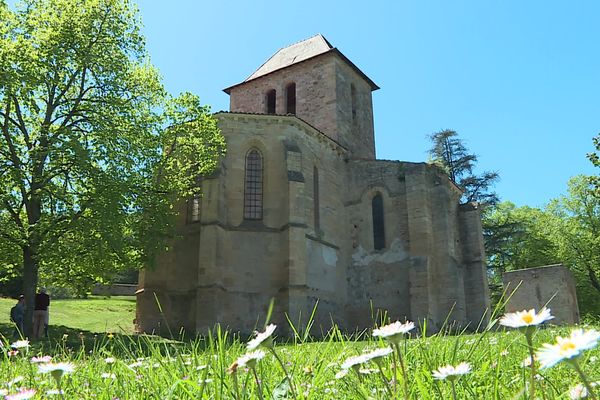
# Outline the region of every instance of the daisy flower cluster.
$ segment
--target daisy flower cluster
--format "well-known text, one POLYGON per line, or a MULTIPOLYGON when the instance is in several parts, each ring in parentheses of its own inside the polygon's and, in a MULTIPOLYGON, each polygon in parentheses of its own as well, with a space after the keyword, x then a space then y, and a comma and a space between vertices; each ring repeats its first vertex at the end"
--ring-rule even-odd
POLYGON ((302 343, 291 346, 275 346, 276 324, 268 324, 244 343, 223 341, 224 347, 208 346, 197 353, 184 354, 177 348, 190 348, 181 343, 169 343, 155 353, 139 357, 135 350, 123 359, 114 346, 120 339, 108 341, 106 346, 83 353, 64 352, 62 343, 54 357, 41 353, 39 345, 23 340, 3 344, 5 361, 9 368, 0 366, 0 372, 9 371, 10 377, 0 382, 0 399, 75 398, 93 398, 94 389, 104 390, 106 398, 130 398, 134 394, 144 398, 152 397, 154 385, 168 373, 170 389, 155 395, 187 398, 186 390, 198 398, 215 398, 217 391, 227 391, 221 396, 237 400, 277 398, 297 399, 308 398, 349 398, 382 399, 446 398, 454 400, 488 395, 492 398, 547 398, 596 399, 597 385, 583 371, 590 369, 590 376, 599 379, 591 368, 598 359, 597 355, 584 356, 600 342, 600 332, 588 327, 569 330, 562 328, 546 343, 539 338, 548 336, 549 330, 539 330, 540 326, 554 319, 548 307, 507 313, 497 321, 507 331, 495 333, 490 328, 483 334, 450 336, 443 333, 411 339, 416 327, 412 321, 397 321, 375 327, 366 340, 360 340, 352 347, 344 336, 333 336, 330 343, 302 343), (480 382, 492 374, 500 396, 489 392, 480 382), (571 378, 577 376, 577 380, 566 385, 559 382, 565 368, 572 368, 571 378), (316 350, 315 355, 298 357, 295 352, 316 350), (525 348, 530 355, 523 360, 525 348), (10 356, 8 352, 18 352, 18 356, 10 356), (423 390, 436 394, 431 398, 423 390), (519 343, 525 337, 526 347, 519 343))

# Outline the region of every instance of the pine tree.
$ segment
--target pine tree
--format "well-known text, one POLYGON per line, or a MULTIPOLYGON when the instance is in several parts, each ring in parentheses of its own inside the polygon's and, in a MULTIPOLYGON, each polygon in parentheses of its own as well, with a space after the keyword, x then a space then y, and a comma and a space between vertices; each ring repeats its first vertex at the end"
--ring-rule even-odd
POLYGON ((429 137, 432 143, 429 153, 432 161, 446 172, 451 180, 464 190, 462 200, 464 203, 477 202, 488 205, 492 205, 497 203, 499 199, 497 194, 490 189, 499 178, 498 173, 487 171, 479 175, 473 173, 477 160, 477 156, 470 153, 455 131, 446 129, 432 134, 429 137))

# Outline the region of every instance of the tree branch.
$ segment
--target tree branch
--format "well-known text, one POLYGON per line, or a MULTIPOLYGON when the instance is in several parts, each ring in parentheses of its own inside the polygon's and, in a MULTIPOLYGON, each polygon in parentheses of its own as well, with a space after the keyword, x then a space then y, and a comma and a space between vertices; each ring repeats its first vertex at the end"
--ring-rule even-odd
POLYGON ((29 133, 26 126, 25 122, 24 122, 19 102, 16 96, 13 95, 11 96, 15 106, 15 112, 16 112, 19 123, 17 126, 23 134, 24 140, 26 144, 28 149, 32 149, 29 133))
POLYGON ((10 158, 16 171, 20 181, 18 186, 25 204, 27 203, 27 200, 25 188, 23 184, 23 166, 21 161, 19 157, 9 132, 8 124, 10 112, 10 99, 7 99, 4 124, 2 128, 2 132, 7 144, 9 151, 10 158))
MULTIPOLYGON (((65 216, 57 218, 51 226, 55 227, 59 224, 63 222, 67 222, 66 227, 62 228, 48 239, 47 245, 51 245, 57 242, 63 235, 69 231, 69 227, 79 220, 92 203, 92 200, 90 200, 85 204, 84 204, 78 212, 69 216, 65 216)), ((44 235, 49 234, 50 230, 46 228, 43 232, 44 235)))
POLYGON ((16 224, 22 229, 24 229, 24 226, 18 213, 13 208, 10 203, 6 200, 4 200, 4 204, 5 208, 9 213, 16 224))

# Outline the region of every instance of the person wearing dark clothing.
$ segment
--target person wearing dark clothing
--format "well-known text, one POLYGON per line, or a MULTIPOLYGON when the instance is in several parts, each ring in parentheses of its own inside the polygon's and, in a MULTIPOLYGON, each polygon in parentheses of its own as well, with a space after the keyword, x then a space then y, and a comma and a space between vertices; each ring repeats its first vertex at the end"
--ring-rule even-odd
POLYGON ((33 321, 33 338, 38 339, 44 335, 46 322, 48 319, 48 309, 50 302, 50 298, 45 289, 43 286, 35 296, 34 312, 33 321))
POLYGON ((22 337, 24 330, 25 301, 23 295, 19 295, 17 304, 11 308, 10 313, 10 317, 11 321, 15 324, 15 328, 14 337, 18 338, 22 337))

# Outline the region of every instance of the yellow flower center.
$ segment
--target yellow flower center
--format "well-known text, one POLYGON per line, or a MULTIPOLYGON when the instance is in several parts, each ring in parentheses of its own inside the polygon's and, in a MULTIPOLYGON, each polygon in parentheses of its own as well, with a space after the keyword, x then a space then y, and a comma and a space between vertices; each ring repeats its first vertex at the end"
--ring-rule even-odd
POLYGON ((533 317, 530 313, 526 313, 528 314, 523 315, 522 319, 526 324, 530 324, 532 323, 534 318, 533 317))
POLYGON ((567 353, 567 352, 576 348, 576 346, 573 342, 569 341, 567 341, 560 344, 560 353, 561 355, 567 353))

